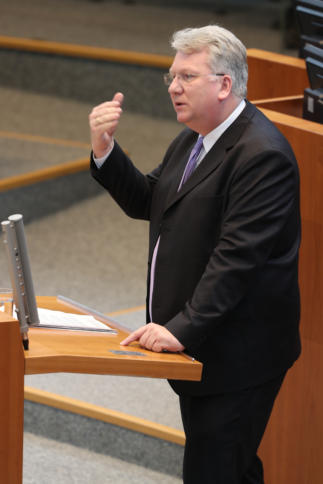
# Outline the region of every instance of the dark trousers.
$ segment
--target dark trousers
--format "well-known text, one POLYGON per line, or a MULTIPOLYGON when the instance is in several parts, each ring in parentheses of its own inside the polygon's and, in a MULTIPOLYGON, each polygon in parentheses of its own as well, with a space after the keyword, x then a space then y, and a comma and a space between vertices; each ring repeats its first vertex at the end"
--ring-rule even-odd
POLYGON ((257 451, 271 413, 273 405, 286 373, 261 385, 236 392, 217 395, 199 396, 180 396, 181 411, 186 440, 183 469, 183 484, 264 484, 263 470, 262 463, 257 455, 257 451))

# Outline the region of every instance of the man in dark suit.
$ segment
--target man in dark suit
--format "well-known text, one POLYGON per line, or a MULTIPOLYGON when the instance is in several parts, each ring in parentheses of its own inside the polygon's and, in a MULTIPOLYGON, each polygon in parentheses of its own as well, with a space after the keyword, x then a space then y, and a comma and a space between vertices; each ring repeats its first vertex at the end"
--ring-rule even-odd
POLYGON ((150 220, 147 311, 148 324, 133 332, 122 344, 127 345, 136 340, 144 347, 153 351, 185 351, 203 363, 202 382, 170 381, 171 386, 179 395, 186 440, 183 475, 185 484, 260 484, 264 483, 262 466, 257 450, 270 415, 273 404, 286 372, 300 354, 299 325, 298 253, 300 240, 299 179, 297 164, 288 142, 270 121, 254 106, 246 100, 247 68, 245 47, 233 34, 221 27, 209 26, 197 29, 188 29, 175 33, 172 44, 177 53, 165 81, 179 122, 187 126, 169 146, 162 163, 148 175, 140 173, 112 138, 121 117, 123 94, 117 93, 112 100, 95 107, 90 115, 93 154, 91 162, 92 173, 130 217, 150 220))

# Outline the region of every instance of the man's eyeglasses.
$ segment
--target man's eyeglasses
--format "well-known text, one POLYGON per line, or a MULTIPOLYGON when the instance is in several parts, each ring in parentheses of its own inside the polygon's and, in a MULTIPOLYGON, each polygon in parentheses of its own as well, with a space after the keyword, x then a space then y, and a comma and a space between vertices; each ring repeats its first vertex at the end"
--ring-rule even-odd
POLYGON ((176 78, 179 83, 182 84, 189 84, 199 77, 209 77, 210 79, 213 77, 220 76, 224 76, 225 74, 224 73, 206 74, 205 75, 201 74, 188 74, 190 73, 176 74, 174 75, 170 73, 166 73, 163 77, 164 78, 164 82, 166 86, 170 86, 174 80, 176 78))

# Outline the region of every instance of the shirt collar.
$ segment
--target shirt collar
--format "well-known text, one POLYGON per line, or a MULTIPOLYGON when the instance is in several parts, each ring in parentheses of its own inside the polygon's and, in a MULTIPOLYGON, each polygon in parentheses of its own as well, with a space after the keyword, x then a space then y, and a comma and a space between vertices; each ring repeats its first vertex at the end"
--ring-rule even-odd
POLYGON ((246 106, 246 101, 243 99, 230 115, 218 126, 204 137, 203 144, 204 149, 206 154, 212 148, 215 143, 220 137, 238 117, 246 106))

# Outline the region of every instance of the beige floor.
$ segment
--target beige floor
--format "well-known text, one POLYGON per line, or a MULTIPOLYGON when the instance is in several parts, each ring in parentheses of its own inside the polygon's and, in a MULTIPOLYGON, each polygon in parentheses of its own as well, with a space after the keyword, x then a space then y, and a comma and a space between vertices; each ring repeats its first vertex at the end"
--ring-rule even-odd
POLYGON ((249 47, 257 48, 290 54, 296 53, 284 47, 282 34, 283 18, 283 5, 291 4, 289 0, 274 1, 264 0, 228 0, 214 1, 213 6, 201 8, 197 0, 194 8, 169 6, 169 2, 164 6, 149 2, 71 0, 64 0, 64 2, 54 2, 50 0, 33 0, 26 2, 22 0, 1 1, 0 31, 2 35, 32 38, 63 42, 161 54, 172 54, 168 41, 174 31, 182 28, 217 23, 231 30, 249 47))

